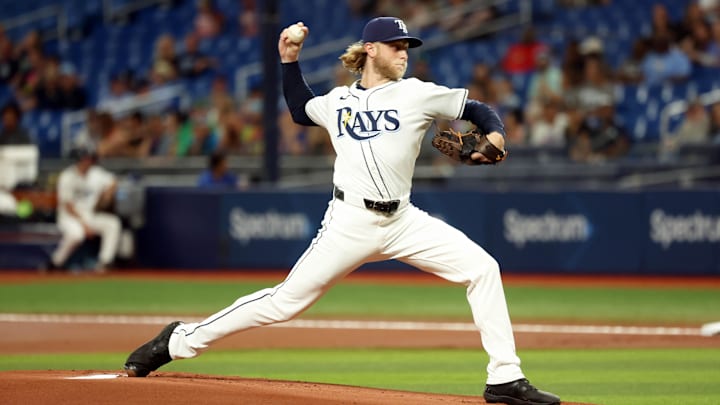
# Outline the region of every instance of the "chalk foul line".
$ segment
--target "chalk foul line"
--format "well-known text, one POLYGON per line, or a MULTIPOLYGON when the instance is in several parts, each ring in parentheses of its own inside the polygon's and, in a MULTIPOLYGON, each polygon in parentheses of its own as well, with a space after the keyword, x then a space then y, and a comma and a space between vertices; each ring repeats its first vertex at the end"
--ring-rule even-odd
MULTIPOLYGON (((473 332, 478 331, 473 323, 445 322, 380 321, 342 320, 308 320, 300 319, 269 326, 276 328, 303 329, 350 329, 412 331, 444 331, 473 332)), ((569 334, 641 335, 652 336, 707 336, 701 328, 648 326, 577 325, 518 324, 513 324, 514 332, 524 333, 569 334)), ((121 315, 18 314, 8 313, 0 313, 0 322, 38 323, 101 324, 122 325, 127 324, 164 325, 181 318, 186 322, 196 322, 203 319, 194 317, 143 316, 121 315)))

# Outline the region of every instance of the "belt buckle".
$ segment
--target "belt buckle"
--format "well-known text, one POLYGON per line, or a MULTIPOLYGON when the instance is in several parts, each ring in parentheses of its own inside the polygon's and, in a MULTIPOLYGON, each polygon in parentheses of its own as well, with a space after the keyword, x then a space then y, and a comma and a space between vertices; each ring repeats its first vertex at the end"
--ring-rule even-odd
POLYGON ((380 212, 388 214, 392 214, 398 210, 400 202, 399 200, 383 201, 375 201, 364 199, 364 201, 366 208, 374 210, 380 212))

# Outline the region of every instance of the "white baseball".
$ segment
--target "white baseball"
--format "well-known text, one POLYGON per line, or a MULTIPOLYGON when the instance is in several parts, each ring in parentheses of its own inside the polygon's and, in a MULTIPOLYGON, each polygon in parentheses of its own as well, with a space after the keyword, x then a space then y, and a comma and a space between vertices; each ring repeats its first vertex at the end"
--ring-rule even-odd
POLYGON ((300 43, 304 40, 305 34, 305 33, 302 29, 298 24, 294 24, 288 27, 288 38, 291 42, 299 44, 300 43))

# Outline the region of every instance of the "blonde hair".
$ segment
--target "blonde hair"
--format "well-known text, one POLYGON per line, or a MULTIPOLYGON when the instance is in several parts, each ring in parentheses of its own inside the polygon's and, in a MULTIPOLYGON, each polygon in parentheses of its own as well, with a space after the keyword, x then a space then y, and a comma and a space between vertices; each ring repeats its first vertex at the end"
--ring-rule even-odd
POLYGON ((339 57, 342 62, 344 68, 355 74, 362 74, 363 69, 367 58, 367 53, 364 48, 364 44, 361 40, 348 46, 344 54, 339 57))

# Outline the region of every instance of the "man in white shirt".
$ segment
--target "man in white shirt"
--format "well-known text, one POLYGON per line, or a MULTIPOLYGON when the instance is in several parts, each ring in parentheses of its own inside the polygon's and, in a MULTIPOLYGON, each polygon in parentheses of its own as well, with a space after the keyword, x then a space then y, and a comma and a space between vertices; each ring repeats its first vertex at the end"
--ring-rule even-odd
POLYGON ((58 182, 58 204, 57 223, 63 237, 52 256, 52 264, 56 267, 62 267, 73 252, 84 240, 98 235, 101 239, 101 244, 96 271, 105 272, 107 268, 114 260, 120 239, 121 227, 120 219, 115 215, 108 212, 99 212, 112 203, 117 186, 117 182, 114 175, 96 164, 97 157, 94 152, 86 149, 79 149, 75 151, 76 163, 65 169, 61 172, 58 182))

